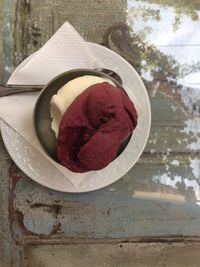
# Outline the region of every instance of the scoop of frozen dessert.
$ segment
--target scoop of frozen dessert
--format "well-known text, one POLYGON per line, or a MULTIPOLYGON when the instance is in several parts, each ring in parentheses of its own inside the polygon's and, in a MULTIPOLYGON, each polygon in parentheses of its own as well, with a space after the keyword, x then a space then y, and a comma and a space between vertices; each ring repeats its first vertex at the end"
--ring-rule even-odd
POLYGON ((52 122, 51 127, 55 133, 56 138, 58 134, 58 130, 61 119, 63 115, 69 106, 79 94, 80 94, 86 89, 90 86, 97 83, 107 82, 113 85, 115 84, 110 80, 105 78, 89 75, 85 75, 80 77, 79 77, 72 80, 67 83, 61 87, 59 91, 52 97, 50 105, 50 113, 52 118, 52 122))
POLYGON ((123 91, 108 83, 104 82, 93 85, 88 88, 79 95, 68 108, 64 114, 60 124, 59 132, 57 142, 57 157, 61 164, 65 166, 69 169, 75 172, 86 172, 92 170, 98 170, 105 167, 116 158, 117 152, 120 145, 133 131, 137 124, 137 112, 132 102, 129 98, 123 91))

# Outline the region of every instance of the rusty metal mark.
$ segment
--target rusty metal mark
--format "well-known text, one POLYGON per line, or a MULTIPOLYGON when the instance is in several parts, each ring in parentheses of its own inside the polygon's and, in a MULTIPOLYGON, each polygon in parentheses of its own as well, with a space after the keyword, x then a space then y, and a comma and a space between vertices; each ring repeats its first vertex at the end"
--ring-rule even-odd
POLYGON ((13 163, 9 170, 9 174, 12 180, 12 187, 14 187, 10 189, 12 190, 16 185, 16 183, 22 178, 22 174, 21 176, 20 171, 17 166, 13 163))

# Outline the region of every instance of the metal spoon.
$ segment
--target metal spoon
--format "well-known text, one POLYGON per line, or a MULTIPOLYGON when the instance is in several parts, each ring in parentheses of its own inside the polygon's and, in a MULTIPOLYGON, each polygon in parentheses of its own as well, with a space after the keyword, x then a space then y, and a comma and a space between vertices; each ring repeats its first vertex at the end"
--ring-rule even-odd
MULTIPOLYGON (((28 92, 41 91, 44 86, 45 85, 0 85, 0 97, 7 96, 13 94, 28 92)), ((121 84, 122 84, 122 80, 119 75, 115 72, 111 70, 107 69, 99 68, 98 69, 94 69, 96 70, 104 73, 108 75, 117 81, 121 84)))
POLYGON ((119 83, 122 85, 122 80, 120 76, 115 72, 113 70, 101 68, 96 68, 98 69, 94 69, 96 70, 104 73, 108 75, 114 79, 119 83))

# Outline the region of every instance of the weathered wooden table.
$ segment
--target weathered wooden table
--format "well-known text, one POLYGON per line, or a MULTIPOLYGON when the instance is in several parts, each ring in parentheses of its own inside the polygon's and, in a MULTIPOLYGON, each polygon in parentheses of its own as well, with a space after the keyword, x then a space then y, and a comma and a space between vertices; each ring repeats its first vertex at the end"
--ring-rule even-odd
POLYGON ((200 208, 200 92, 200 1, 164 0, 111 0, 84 0, 41 1, 37 0, 0 0, 0 68, 0 79, 2 83, 6 82, 14 68, 26 57, 35 51, 67 20, 73 25, 86 40, 99 43, 112 49, 127 59, 137 70, 143 78, 149 93, 152 109, 152 127, 149 141, 141 158, 131 171, 117 182, 106 188, 91 193, 79 194, 67 194, 50 190, 37 184, 23 174, 15 165, 9 156, 0 139, 0 229, 0 267, 11 266, 15 267, 32 266, 36 267, 77 266, 199 266, 200 208))

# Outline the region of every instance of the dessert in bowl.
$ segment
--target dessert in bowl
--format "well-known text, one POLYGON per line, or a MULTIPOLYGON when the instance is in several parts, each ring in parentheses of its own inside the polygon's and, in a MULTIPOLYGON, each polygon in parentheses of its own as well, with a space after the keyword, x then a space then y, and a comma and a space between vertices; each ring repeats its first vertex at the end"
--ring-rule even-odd
POLYGON ((85 172, 98 170, 102 169, 115 159, 118 155, 122 153, 128 142, 132 133, 137 125, 137 112, 133 103, 126 94, 121 85, 116 80, 102 72, 88 69, 79 69, 69 71, 58 76, 48 83, 41 92, 36 103, 34 113, 34 123, 37 136, 43 148, 48 155, 57 162, 74 172, 85 172))

